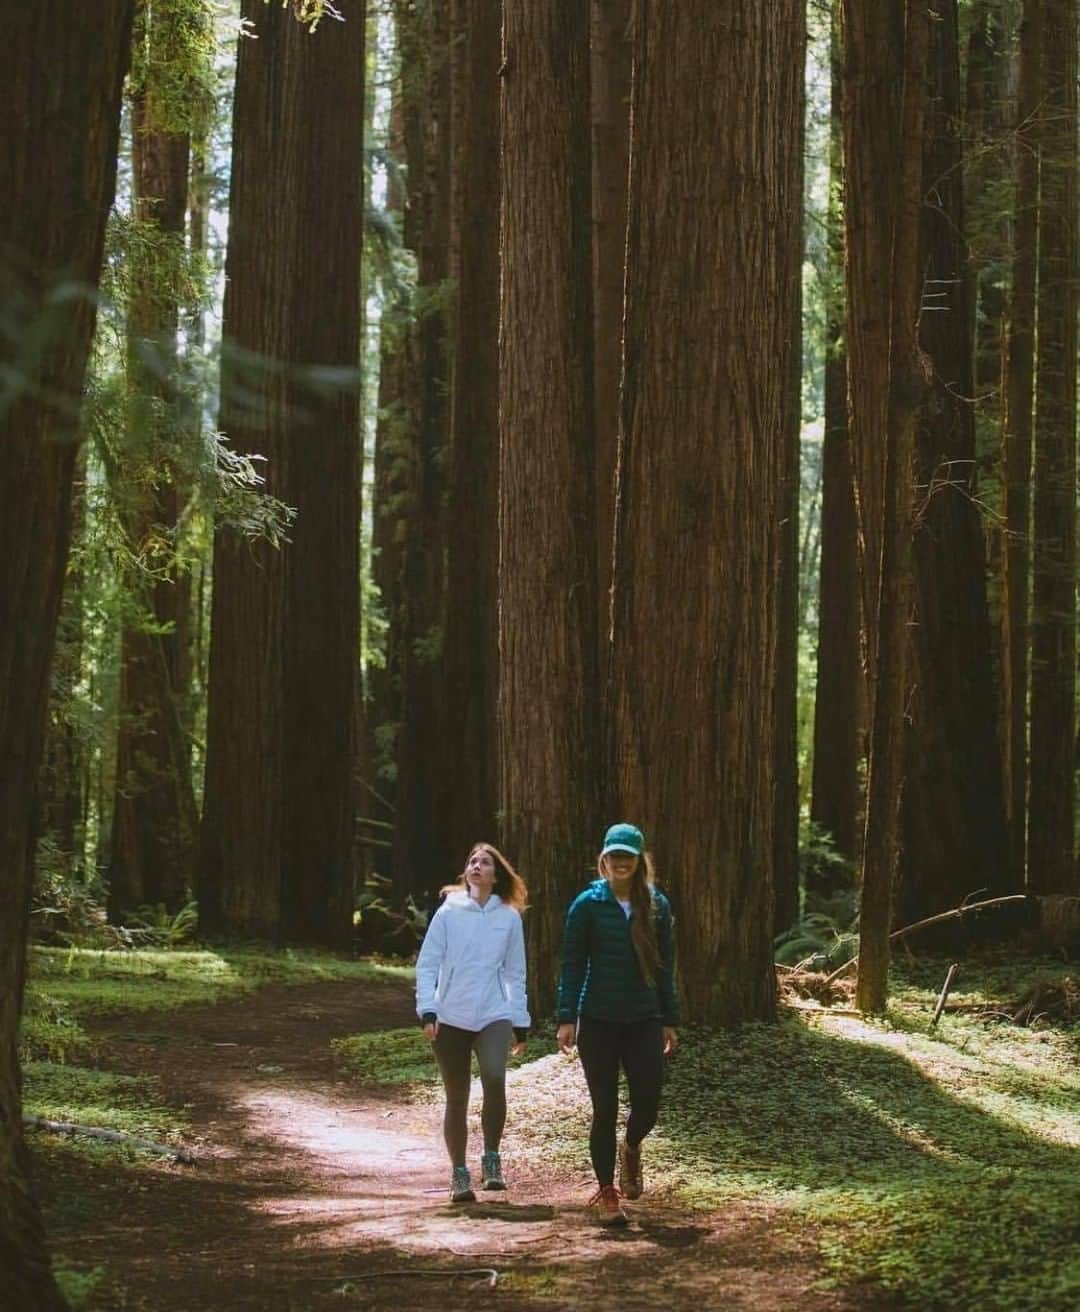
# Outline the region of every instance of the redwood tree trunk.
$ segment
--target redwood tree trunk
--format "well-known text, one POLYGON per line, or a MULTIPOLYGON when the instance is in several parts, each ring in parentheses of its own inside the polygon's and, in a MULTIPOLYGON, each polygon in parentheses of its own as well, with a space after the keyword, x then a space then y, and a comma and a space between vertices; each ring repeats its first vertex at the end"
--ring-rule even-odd
POLYGON ((707 0, 642 0, 636 10, 625 334, 614 609, 614 673, 617 770, 623 815, 643 826, 657 855, 659 874, 675 896, 683 994, 689 1020, 730 1023, 772 1017, 776 1005, 771 945, 773 898, 773 707, 781 456, 790 410, 790 352, 798 349, 798 295, 792 272, 794 226, 774 217, 802 213, 794 154, 799 151, 804 24, 799 0, 749 7, 707 0))
MULTIPOLYGON (((169 52, 171 11, 159 20, 151 6, 142 5, 136 22, 147 51, 144 81, 132 103, 132 170, 136 221, 155 230, 158 242, 132 256, 133 277, 128 306, 128 384, 130 395, 127 440, 114 475, 114 486, 131 552, 142 557, 156 539, 173 551, 183 492, 183 462, 177 449, 183 431, 176 389, 179 314, 179 256, 184 240, 190 150, 188 135, 162 126, 166 109, 158 103, 157 69, 169 52), (132 465, 155 468, 156 479, 135 490, 122 483, 132 465)), ((162 904, 172 913, 179 909, 191 887, 197 819, 183 709, 190 687, 190 577, 185 567, 173 565, 167 578, 136 586, 135 604, 141 613, 124 625, 122 637, 118 740, 109 881, 109 913, 115 921, 141 904, 162 904)))
POLYGON ((924 191, 934 199, 922 209, 922 267, 928 284, 920 321, 920 343, 934 376, 918 424, 915 478, 920 491, 914 534, 915 605, 911 624, 913 672, 908 721, 902 821, 902 856, 895 914, 903 924, 954 906, 981 889, 990 897, 1002 893, 1006 880, 1004 802, 986 582, 984 541, 977 500, 973 363, 974 347, 966 261, 957 11, 955 0, 941 0, 931 27, 931 96, 924 157, 924 191))
POLYGON ((496 803, 496 722, 498 658, 498 515, 499 81, 502 0, 456 0, 456 32, 463 48, 453 91, 455 126, 459 135, 454 150, 456 225, 458 233, 457 292, 453 320, 453 375, 450 429, 450 494, 447 538, 446 679, 446 738, 463 767, 449 776, 445 849, 451 861, 463 860, 471 843, 494 834, 496 803))
POLYGON ((464 856, 447 852, 442 719, 445 659, 445 462, 449 417, 448 319, 445 304, 450 235, 450 41, 449 0, 420 5, 411 0, 395 0, 402 78, 402 109, 407 171, 404 240, 417 259, 416 321, 409 328, 400 416, 407 473, 398 639, 401 705, 397 745, 396 818, 393 859, 395 891, 399 898, 436 887, 459 872, 456 862, 464 856))
POLYGON ((357 412, 360 308, 364 15, 362 4, 340 5, 345 23, 322 23, 313 35, 276 7, 246 0, 244 11, 261 39, 241 42, 236 91, 221 426, 237 449, 266 454, 269 489, 297 511, 289 542, 279 550, 219 528, 215 550, 203 861, 205 900, 213 930, 345 948, 351 937, 353 827, 351 797, 353 706, 358 639, 359 438, 357 412))
MULTIPOLYGON (((891 244, 888 229, 881 235, 872 280, 887 285, 888 334, 884 370, 888 380, 881 513, 878 531, 881 549, 875 616, 876 652, 862 874, 857 1002, 864 1011, 880 1011, 886 1002, 893 887, 899 850, 900 801, 904 779, 905 714, 908 690, 908 628, 911 597, 912 475, 921 384, 917 321, 923 284, 919 262, 919 237, 923 193, 922 159, 930 21, 925 0, 908 0, 903 12, 902 96, 900 120, 883 115, 880 103, 869 120, 874 131, 863 141, 845 137, 845 174, 852 176, 851 164, 860 153, 875 152, 890 159, 897 171, 891 244)), ((847 0, 848 34, 859 31, 879 0, 847 0)), ((849 318, 854 360, 858 323, 849 318)), ((860 270, 863 280, 870 281, 870 270, 860 270)), ((866 52, 855 46, 853 60, 866 52)))
POLYGON ((557 6, 526 0, 504 0, 502 111, 499 564, 499 802, 505 851, 532 886, 534 906, 529 918, 532 1001, 540 1015, 551 1006, 564 909, 587 875, 599 833, 596 545, 594 486, 589 111, 589 0, 557 6))
POLYGON ((28 1187, 16 1042, 22 1002, 39 782, 53 645, 70 537, 72 476, 77 448, 77 414, 96 313, 93 296, 100 269, 106 216, 113 197, 122 84, 128 56, 132 16, 131 0, 104 0, 93 8, 42 0, 38 4, 12 7, 6 17, 0 61, 0 111, 5 127, 1 172, 6 181, 6 202, 0 214, 0 287, 9 315, 19 316, 18 353, 5 349, 5 387, 0 393, 0 740, 5 745, 0 760, 0 1261, 6 1298, 22 1312, 53 1312, 66 1306, 51 1276, 38 1207, 28 1187))
MULTIPOLYGON (((850 861, 856 860, 860 746, 859 711, 863 673, 859 658, 859 583, 851 443, 847 412, 847 350, 843 296, 844 261, 842 148, 843 62, 838 6, 834 12, 831 41, 829 262, 822 489, 820 578, 811 819, 830 835, 838 851, 850 861)), ((818 885, 814 891, 828 895, 833 889, 818 885)))
MULTIPOLYGON (((631 0, 591 0, 592 205, 593 209, 594 359, 598 623, 602 662, 606 655, 610 626, 615 484, 622 349, 632 50, 630 39, 631 0)), ((605 798, 605 805, 613 804, 614 798, 605 798)))
POLYGON ((1033 526, 1033 587, 1031 672, 1031 754, 1028 885, 1038 893, 1080 893, 1080 878, 1074 854, 1076 683, 1076 549, 1077 171, 1076 121, 1077 97, 1076 0, 1045 0, 1042 11, 1043 83, 1039 201, 1038 340, 1033 526))
POLYGON ((1012 273, 1004 415, 1005 523, 1003 634, 1002 638, 1005 729, 1003 736, 1006 777, 1006 804, 1009 827, 1009 869, 1011 886, 1021 888, 1026 880, 1028 799, 1028 708, 1030 665, 1031 550, 1030 546, 1038 223, 1039 140, 1037 126, 1041 93, 1041 38, 1042 8, 1040 0, 1026 0, 1020 29, 1012 273))
MULTIPOLYGON (((780 242, 787 261, 783 293, 785 306, 794 297, 796 316, 793 340, 784 342, 788 384, 784 422, 778 438, 781 475, 778 532, 779 559, 776 591, 777 619, 774 688, 774 744, 773 933, 780 934, 793 924, 799 912, 799 841, 798 710, 800 459, 802 411, 802 279, 804 204, 792 204, 784 213, 787 229, 780 242)), ((782 186, 787 196, 804 197, 805 92, 800 81, 796 141, 783 157, 788 174, 782 186)))

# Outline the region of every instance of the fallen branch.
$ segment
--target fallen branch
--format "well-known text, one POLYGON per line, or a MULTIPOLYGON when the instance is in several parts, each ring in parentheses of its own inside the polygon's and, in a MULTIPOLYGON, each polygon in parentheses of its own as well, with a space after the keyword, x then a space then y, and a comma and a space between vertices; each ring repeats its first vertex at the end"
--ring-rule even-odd
MULTIPOLYGON (((1028 900, 1029 895, 1018 894, 1004 896, 971 903, 965 903, 960 906, 913 923, 891 932, 889 936, 890 941, 900 939, 915 931, 940 922, 960 918, 969 913, 989 907, 1028 900)), ((852 957, 825 978, 824 984, 828 984, 856 965, 858 957, 852 957)))
POLYGON ((979 902, 965 903, 960 906, 924 919, 894 931, 890 935, 890 940, 898 939, 916 930, 941 922, 962 917, 968 913, 989 907, 1027 900, 1029 895, 1017 894, 987 899, 979 902))
POLYGON ((936 1025, 945 1007, 954 979, 959 968, 959 962, 953 962, 949 968, 929 1024, 932 1029, 936 1025))
POLYGON ((59 1134, 88 1137, 107 1142, 127 1145, 153 1154, 171 1157, 174 1161, 184 1164, 195 1164, 196 1156, 182 1147, 144 1139, 122 1132, 106 1128, 85 1126, 74 1123, 50 1120, 24 1113, 22 1120, 23 1127, 59 1134))

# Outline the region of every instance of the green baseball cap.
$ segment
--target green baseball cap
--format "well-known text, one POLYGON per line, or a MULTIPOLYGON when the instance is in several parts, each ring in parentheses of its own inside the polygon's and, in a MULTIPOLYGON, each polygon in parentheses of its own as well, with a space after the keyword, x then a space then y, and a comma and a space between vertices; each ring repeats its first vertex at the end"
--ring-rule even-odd
POLYGON ((623 822, 613 825, 608 829, 604 839, 601 856, 614 851, 626 852, 639 857, 642 853, 645 845, 644 835, 641 830, 631 824, 623 822))

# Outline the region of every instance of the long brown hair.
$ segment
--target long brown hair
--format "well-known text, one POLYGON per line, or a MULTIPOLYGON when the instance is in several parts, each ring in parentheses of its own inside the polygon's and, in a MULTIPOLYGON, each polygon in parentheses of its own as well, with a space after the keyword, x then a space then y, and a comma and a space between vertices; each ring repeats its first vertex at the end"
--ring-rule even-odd
POLYGON ((440 891, 444 894, 461 890, 468 892, 467 877, 468 864, 477 850, 483 850, 491 856, 494 863, 496 875, 493 890, 502 900, 521 912, 526 909, 528 902, 528 890, 525 882, 502 853, 492 844, 485 842, 477 842, 471 848, 460 876, 454 883, 447 885, 440 891))
MULTIPOLYGON (((632 877, 630 896, 632 914, 630 918, 631 937, 637 961, 643 977, 648 985, 654 985, 661 965, 660 949, 657 938, 653 892, 655 881, 655 872, 651 854, 646 850, 641 855, 632 877)), ((605 856, 598 857, 598 871, 601 877, 608 879, 605 856)))

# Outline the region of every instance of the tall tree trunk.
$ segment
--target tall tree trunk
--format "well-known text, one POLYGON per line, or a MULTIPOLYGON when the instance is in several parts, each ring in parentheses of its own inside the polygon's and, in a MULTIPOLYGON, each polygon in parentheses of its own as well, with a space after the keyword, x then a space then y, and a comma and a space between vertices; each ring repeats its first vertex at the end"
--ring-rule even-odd
POLYGON ((498 658, 498 517, 499 118, 498 114, 502 0, 455 0, 455 32, 463 50, 454 87, 456 141, 454 153, 456 226, 458 230, 457 295, 453 313, 453 373, 450 442, 446 631, 446 737, 463 766, 448 778, 446 852, 451 860, 463 859, 471 843, 494 833, 496 802, 496 722, 498 658))
MULTIPOLYGON (((789 229, 781 238, 781 248, 787 260, 783 293, 785 307, 793 297, 797 316, 791 341, 784 343, 788 385, 784 423, 778 438, 780 445, 779 559, 776 590, 777 618, 774 688, 774 733, 773 936, 791 927, 799 913, 798 657, 800 612, 799 581, 802 395, 802 276, 805 203, 792 205, 783 212, 789 229)), ((783 156, 788 173, 782 184, 785 195, 804 198, 805 90, 801 79, 795 143, 783 156)))
POLYGON ((771 946, 773 895, 773 699, 782 453, 790 412, 790 355, 799 342, 793 223, 776 223, 776 214, 801 216, 801 194, 791 156, 800 142, 804 22, 799 0, 747 7, 702 0, 641 0, 636 11, 624 358, 614 606, 614 677, 617 766, 623 813, 644 827, 683 914, 678 923, 678 948, 688 1018, 729 1023, 772 1017, 776 1001, 771 946))
MULTIPOLYGON (((872 647, 876 654, 862 874, 857 1001, 863 1011, 880 1011, 886 1001, 893 886, 899 848, 900 797, 903 785, 906 699, 908 691, 908 630, 911 596, 912 480, 921 378, 917 323, 922 286, 919 262, 919 239, 922 203, 922 162, 930 20, 925 0, 907 0, 905 7, 888 6, 887 19, 902 23, 902 99, 899 120, 881 102, 869 113, 867 139, 860 141, 845 133, 845 176, 853 181, 854 163, 859 154, 873 152, 898 170, 891 210, 895 222, 879 235, 876 269, 854 269, 850 283, 865 286, 872 281, 887 288, 888 333, 883 371, 888 379, 881 512, 878 534, 881 550, 872 647)), ((880 19, 879 0, 847 0, 845 11, 851 61, 847 83, 855 106, 867 87, 854 69, 865 69, 870 19, 880 19)), ((860 322, 848 309, 853 361, 860 322)), ((853 113, 845 116, 845 128, 857 121, 853 113)))
POLYGON ((6 202, 0 214, 0 290, 9 315, 18 315, 21 327, 6 337, 4 378, 0 404, 0 737, 4 745, 0 767, 0 1259, 6 1298, 22 1312, 53 1312, 66 1306, 51 1276, 38 1207, 28 1187, 16 1042, 23 995, 39 781, 53 645, 69 544, 72 476, 77 450, 77 414, 96 313, 93 295, 100 269, 106 217, 113 197, 122 84, 128 56, 132 16, 131 0, 105 0, 92 8, 45 0, 8 11, 0 60, 0 113, 6 127, 2 174, 7 179, 6 202))
POLYGON ((437 885, 456 874, 457 855, 446 848, 442 716, 445 633, 445 561, 444 474, 449 416, 447 401, 449 372, 446 288, 449 271, 450 131, 450 43, 449 0, 422 5, 413 0, 395 0, 402 78, 402 107, 407 168, 405 242, 417 257, 416 319, 412 326, 402 412, 408 451, 407 528, 404 536, 399 640, 401 708, 397 746, 396 821, 394 836, 394 887, 399 899, 437 885))
MULTIPOLYGON (((401 718, 402 623, 404 538, 408 530, 407 514, 409 438, 404 409, 404 381, 408 366, 407 299, 397 283, 384 291, 380 330, 379 379, 372 490, 372 577, 380 596, 384 626, 383 663, 370 669, 366 721, 367 737, 366 814, 373 809, 387 823, 393 819, 396 806, 397 743, 401 718)), ((392 166, 388 171, 386 209, 402 230, 405 202, 401 179, 405 161, 401 79, 392 84, 387 147, 392 166)), ((384 877, 392 874, 392 846, 384 851, 377 868, 384 877)))
POLYGON ((1005 487, 1003 636, 1002 641, 1005 726, 1003 735, 1006 782, 1006 810, 1009 826, 1009 869, 1011 886, 1022 887, 1026 878, 1028 811, 1028 708, 1030 661, 1031 479, 1032 471, 1036 294, 1037 284, 1039 136, 1037 127, 1041 96, 1041 0, 1025 0, 1020 32, 1011 295, 1006 366, 1003 432, 1005 487))
MULTIPOLYGON (((842 148, 843 60, 839 4, 834 7, 831 38, 830 143, 830 176, 825 383, 821 529, 821 551, 811 819, 830 835, 838 851, 850 861, 856 860, 860 743, 859 692, 863 677, 859 656, 859 586, 856 520, 850 435, 847 412, 847 350, 843 292, 844 260, 842 148)), ((818 884, 814 891, 827 895, 834 889, 818 884)))
MULTIPOLYGON (((606 658, 610 626, 615 483, 622 348, 632 52, 630 37, 632 0, 591 0, 591 62, 592 166, 595 430, 598 628, 602 665, 606 658)), ((600 800, 609 808, 615 799, 606 795, 600 800)), ((605 725, 604 740, 610 744, 610 724, 605 725)), ((604 707, 606 721, 611 707, 604 707)), ((612 791, 608 780, 604 792, 612 791)))
POLYGON ((1037 893, 1080 893, 1080 876, 1075 859, 1076 612, 1076 545, 1077 177, 1077 0, 1045 0, 1043 7, 1043 111, 1040 129, 1039 245, 1031 677, 1031 755, 1028 886, 1037 893))
POLYGON ((297 511, 290 541, 279 551, 221 528, 216 535, 203 853, 204 886, 213 930, 345 948, 351 936, 353 826, 351 800, 353 705, 358 636, 359 435, 357 410, 362 222, 364 12, 361 3, 340 6, 346 22, 320 25, 313 35, 276 8, 245 0, 244 16, 252 22, 260 40, 242 42, 238 59, 227 278, 221 427, 238 450, 266 454, 268 488, 297 511))
POLYGON ((902 856, 896 909, 903 924, 951 907, 982 889, 990 896, 1002 893, 1006 881, 1004 802, 982 528, 975 500, 977 489, 973 367, 974 349, 962 187, 963 182, 957 0, 940 0, 931 25, 930 101, 924 158, 924 194, 930 198, 921 215, 926 299, 920 318, 920 341, 934 377, 918 425, 915 478, 920 491, 914 538, 915 608, 911 627, 913 668, 902 805, 902 856))
MULTIPOLYGON (((160 557, 173 553, 186 479, 180 446, 184 440, 177 386, 181 264, 187 203, 190 144, 188 132, 172 130, 170 107, 162 102, 161 69, 175 80, 177 71, 169 66, 178 15, 166 6, 161 15, 143 0, 136 9, 136 40, 143 48, 144 72, 132 102, 132 172, 135 220, 155 233, 131 259, 133 274, 127 312, 129 413, 125 446, 113 482, 130 550, 150 568, 160 570, 160 557), (137 490, 124 481, 133 464, 152 473, 137 490)), ((139 613, 125 623, 121 643, 121 674, 116 776, 109 875, 109 912, 114 921, 144 902, 177 911, 191 886, 197 818, 183 708, 190 691, 190 576, 186 568, 172 563, 165 577, 137 583, 133 603, 139 613)))
POLYGON ((81 675, 84 643, 84 619, 83 574, 77 563, 78 545, 85 530, 86 503, 85 456, 81 450, 74 470, 70 534, 73 551, 64 582, 54 650, 42 776, 41 833, 50 836, 73 870, 83 868, 85 749, 71 713, 81 675))
POLYGON ((529 918, 532 999, 540 1015, 550 1007, 564 906, 589 872, 588 846, 599 825, 596 552, 594 487, 589 109, 589 0, 557 6, 526 0, 504 0, 502 116, 499 525, 499 800, 505 849, 533 887, 535 907, 529 918))

